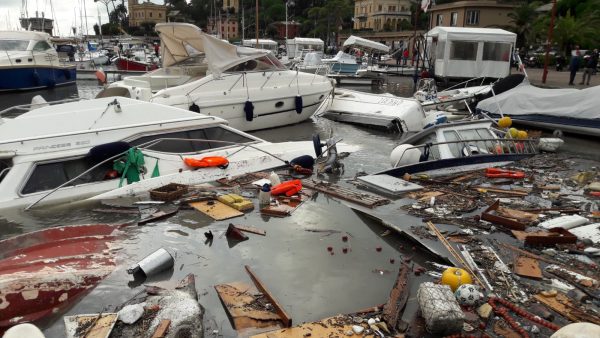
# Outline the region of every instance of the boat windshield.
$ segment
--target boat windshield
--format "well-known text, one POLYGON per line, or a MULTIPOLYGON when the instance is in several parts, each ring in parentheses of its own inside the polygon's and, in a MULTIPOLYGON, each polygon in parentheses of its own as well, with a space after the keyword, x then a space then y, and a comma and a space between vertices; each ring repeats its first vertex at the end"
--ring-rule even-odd
POLYGON ((26 51, 29 44, 29 41, 23 40, 0 40, 0 51, 26 51))
POLYGON ((227 70, 226 72, 236 72, 259 71, 266 71, 285 70, 286 68, 276 57, 269 53, 260 57, 253 59, 247 61, 239 64, 227 70))

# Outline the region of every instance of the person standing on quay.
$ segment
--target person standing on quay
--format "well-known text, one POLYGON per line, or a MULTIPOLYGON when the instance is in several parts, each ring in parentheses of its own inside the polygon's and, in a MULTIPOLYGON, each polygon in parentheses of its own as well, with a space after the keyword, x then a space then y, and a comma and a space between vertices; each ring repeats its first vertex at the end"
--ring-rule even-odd
POLYGON ((573 81, 574 81, 577 72, 579 68, 580 61, 580 57, 581 53, 580 54, 579 46, 575 46, 575 55, 572 55, 570 62, 570 78, 569 85, 574 85, 573 81))
POLYGON ((583 73, 583 77, 581 82, 580 85, 583 85, 584 83, 589 86, 590 84, 591 76, 595 74, 598 63, 598 51, 599 50, 595 49, 591 55, 586 55, 585 58, 585 68, 583 73), (587 83, 586 80, 586 75, 587 77, 587 83))

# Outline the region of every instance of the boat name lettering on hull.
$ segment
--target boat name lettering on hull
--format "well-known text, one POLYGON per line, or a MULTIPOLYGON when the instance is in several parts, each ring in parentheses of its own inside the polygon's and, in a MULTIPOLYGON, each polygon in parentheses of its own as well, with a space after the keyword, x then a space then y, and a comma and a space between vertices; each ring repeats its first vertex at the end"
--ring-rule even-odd
MULTIPOLYGON (((66 142, 68 143, 63 143, 48 145, 37 146, 33 148, 33 151, 48 150, 66 148, 73 146, 71 142, 66 142)), ((75 146, 79 146, 88 145, 91 143, 88 139, 84 141, 78 141, 74 143, 75 146)))

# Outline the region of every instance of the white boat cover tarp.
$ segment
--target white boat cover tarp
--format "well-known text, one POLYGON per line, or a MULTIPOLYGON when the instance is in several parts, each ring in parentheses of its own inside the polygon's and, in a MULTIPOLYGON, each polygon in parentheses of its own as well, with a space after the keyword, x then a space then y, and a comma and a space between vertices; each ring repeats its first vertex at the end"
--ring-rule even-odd
POLYGON ((352 35, 343 43, 343 47, 354 47, 381 51, 387 53, 389 53, 390 47, 384 44, 376 42, 366 39, 352 35))
POLYGON ((219 76, 223 71, 230 68, 235 65, 268 53, 266 51, 237 47, 229 43, 202 32, 201 29, 194 25, 185 23, 160 23, 155 26, 155 30, 159 33, 163 50, 163 67, 168 67, 185 60, 192 55, 189 47, 198 52, 205 53, 209 69, 215 76, 219 76))
POLYGON ((287 42, 288 44, 292 43, 297 44, 314 45, 318 45, 322 46, 324 45, 324 41, 318 38, 305 38, 297 37, 293 39, 288 39, 287 42))
POLYGON ((576 89, 546 89, 533 86, 527 82, 523 82, 519 86, 493 97, 484 100, 478 103, 477 108, 493 114, 499 114, 498 107, 500 107, 502 113, 511 116, 526 115, 531 114, 570 118, 591 119, 600 119, 600 86, 593 87, 580 90, 576 89))

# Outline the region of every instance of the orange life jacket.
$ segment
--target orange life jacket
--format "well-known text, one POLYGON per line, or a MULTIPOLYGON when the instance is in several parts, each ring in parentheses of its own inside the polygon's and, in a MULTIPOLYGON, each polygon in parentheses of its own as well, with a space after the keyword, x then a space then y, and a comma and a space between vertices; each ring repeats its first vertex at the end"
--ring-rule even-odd
POLYGON ((191 167, 199 168, 210 167, 215 167, 226 168, 229 163, 228 159, 223 157, 217 156, 211 157, 204 157, 200 159, 192 158, 184 158, 185 164, 191 167))

